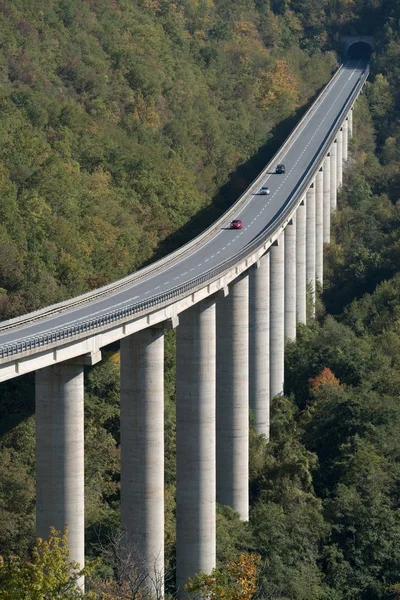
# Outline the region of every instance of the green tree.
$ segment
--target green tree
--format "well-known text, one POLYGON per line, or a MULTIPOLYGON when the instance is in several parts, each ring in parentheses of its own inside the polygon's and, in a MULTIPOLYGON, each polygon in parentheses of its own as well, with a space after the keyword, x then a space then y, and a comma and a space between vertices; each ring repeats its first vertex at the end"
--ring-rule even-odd
MULTIPOLYGON (((48 541, 38 539, 32 551, 32 555, 30 560, 21 559, 18 555, 10 555, 0 560, 0 599, 5 600, 54 600, 58 598, 65 600, 77 600, 85 596, 78 584, 81 577, 89 572, 90 568, 80 569, 78 565, 69 560, 68 535, 67 529, 62 533, 52 529, 48 541)), ((86 597, 90 599, 90 593, 86 597)))

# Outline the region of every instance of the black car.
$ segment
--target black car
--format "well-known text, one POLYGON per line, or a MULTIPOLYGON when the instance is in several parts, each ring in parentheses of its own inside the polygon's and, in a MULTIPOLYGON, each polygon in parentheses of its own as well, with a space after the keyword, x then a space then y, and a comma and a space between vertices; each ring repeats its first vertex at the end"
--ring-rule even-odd
POLYGON ((283 164, 278 164, 276 168, 276 173, 279 174, 284 174, 285 172, 285 165, 283 164))

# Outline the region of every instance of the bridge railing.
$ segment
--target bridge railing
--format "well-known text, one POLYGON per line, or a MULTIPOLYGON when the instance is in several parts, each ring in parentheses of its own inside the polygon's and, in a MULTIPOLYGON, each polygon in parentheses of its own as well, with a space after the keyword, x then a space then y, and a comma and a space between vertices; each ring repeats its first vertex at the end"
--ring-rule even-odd
MULTIPOLYGON (((65 340, 71 340, 75 337, 102 327, 124 321, 130 317, 141 316, 167 305, 173 300, 183 299, 190 293, 194 293, 231 271, 233 267, 241 263, 258 250, 279 231, 290 218, 309 187, 325 155, 328 151, 337 133, 340 124, 357 97, 369 74, 369 68, 366 67, 353 91, 337 116, 334 124, 311 161, 308 169, 303 175, 295 189, 289 197, 274 220, 250 243, 241 250, 222 263, 198 276, 165 292, 153 296, 145 300, 131 304, 119 309, 114 309, 104 314, 70 325, 52 330, 40 335, 29 337, 21 341, 7 344, 0 346, 0 361, 28 351, 36 349, 65 340)), ((300 129, 310 111, 321 98, 321 95, 307 112, 298 126, 292 133, 270 163, 262 173, 251 185, 239 201, 259 184, 260 179, 264 177, 268 169, 283 153, 289 142, 300 129)), ((10 327, 22 324, 23 317, 8 322, 10 327)), ((50 307, 55 313, 65 309, 65 305, 50 307)), ((217 221, 220 227, 221 222, 227 219, 230 211, 217 221)), ((27 322, 32 321, 32 315, 26 315, 27 322)), ((231 212, 238 211, 238 202, 236 204, 231 212)), ((97 298, 92 296, 91 298, 86 297, 86 302, 97 298)), ((208 229, 215 229, 215 223, 208 229)), ((75 305, 72 298, 70 306, 75 305)), ((44 311, 40 317, 48 314, 44 311)), ((111 285, 108 290, 116 288, 111 285)), ((331 79, 327 87, 333 83, 331 79)))
POLYGON ((241 208, 252 194, 260 187, 262 182, 273 166, 282 161, 287 148, 300 133, 306 124, 312 112, 328 92, 344 68, 341 65, 334 75, 326 85, 316 99, 310 106, 297 125, 263 170, 229 209, 200 234, 181 247, 159 260, 117 281, 97 289, 64 301, 0 323, 0 332, 58 314, 62 312, 106 297, 107 295, 141 282, 142 280, 174 262, 176 259, 180 259, 194 247, 198 247, 209 238, 221 227, 223 223, 232 218, 241 208))

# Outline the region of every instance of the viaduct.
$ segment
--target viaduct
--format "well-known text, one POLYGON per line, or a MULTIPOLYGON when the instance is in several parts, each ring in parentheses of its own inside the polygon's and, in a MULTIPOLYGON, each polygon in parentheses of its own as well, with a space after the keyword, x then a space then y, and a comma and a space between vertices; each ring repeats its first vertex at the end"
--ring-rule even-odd
POLYGON ((210 572, 216 563, 216 502, 232 507, 246 521, 249 515, 248 478, 249 407, 254 410, 257 431, 269 438, 269 399, 283 393, 285 340, 295 340, 297 323, 306 323, 306 290, 323 283, 323 249, 330 239, 330 217, 335 210, 353 130, 353 108, 368 76, 368 60, 356 58, 343 63, 276 155, 236 204, 206 231, 176 252, 120 281, 76 298, 0 324, 0 382, 35 371, 36 414, 37 536, 47 538, 50 525, 60 530, 68 523, 70 558, 84 566, 84 365, 92 365, 101 360, 101 348, 120 339, 121 370, 121 515, 127 542, 139 550, 148 571, 150 587, 155 585, 164 569, 164 373, 164 328, 177 328, 176 406, 177 454, 176 510, 177 556, 177 582, 179 598, 185 598, 184 583, 198 571, 210 572), (243 220, 243 230, 231 230, 228 225, 234 217, 243 220), (275 174, 276 163, 285 163, 287 173, 275 174), (268 184, 271 195, 260 195, 261 185, 268 184))

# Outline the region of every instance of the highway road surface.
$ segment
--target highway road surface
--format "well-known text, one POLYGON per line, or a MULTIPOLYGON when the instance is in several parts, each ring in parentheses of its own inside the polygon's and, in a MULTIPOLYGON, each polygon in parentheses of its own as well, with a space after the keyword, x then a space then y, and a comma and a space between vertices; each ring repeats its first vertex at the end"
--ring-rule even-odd
POLYGON ((260 184, 266 183, 270 187, 271 195, 252 194, 234 215, 229 218, 214 233, 165 265, 156 268, 139 280, 117 290, 112 291, 98 299, 72 307, 30 323, 4 328, 0 323, 0 348, 19 341, 87 320, 92 317, 153 297, 186 282, 218 265, 241 250, 263 231, 274 219, 289 200, 311 164, 321 145, 333 127, 338 114, 356 86, 360 77, 367 65, 366 60, 354 60, 346 63, 339 76, 333 82, 326 93, 316 105, 299 133, 285 150, 285 154, 278 159, 285 164, 286 174, 269 173, 260 184), (233 230, 228 227, 232 218, 242 220, 244 227, 240 230, 233 230))

